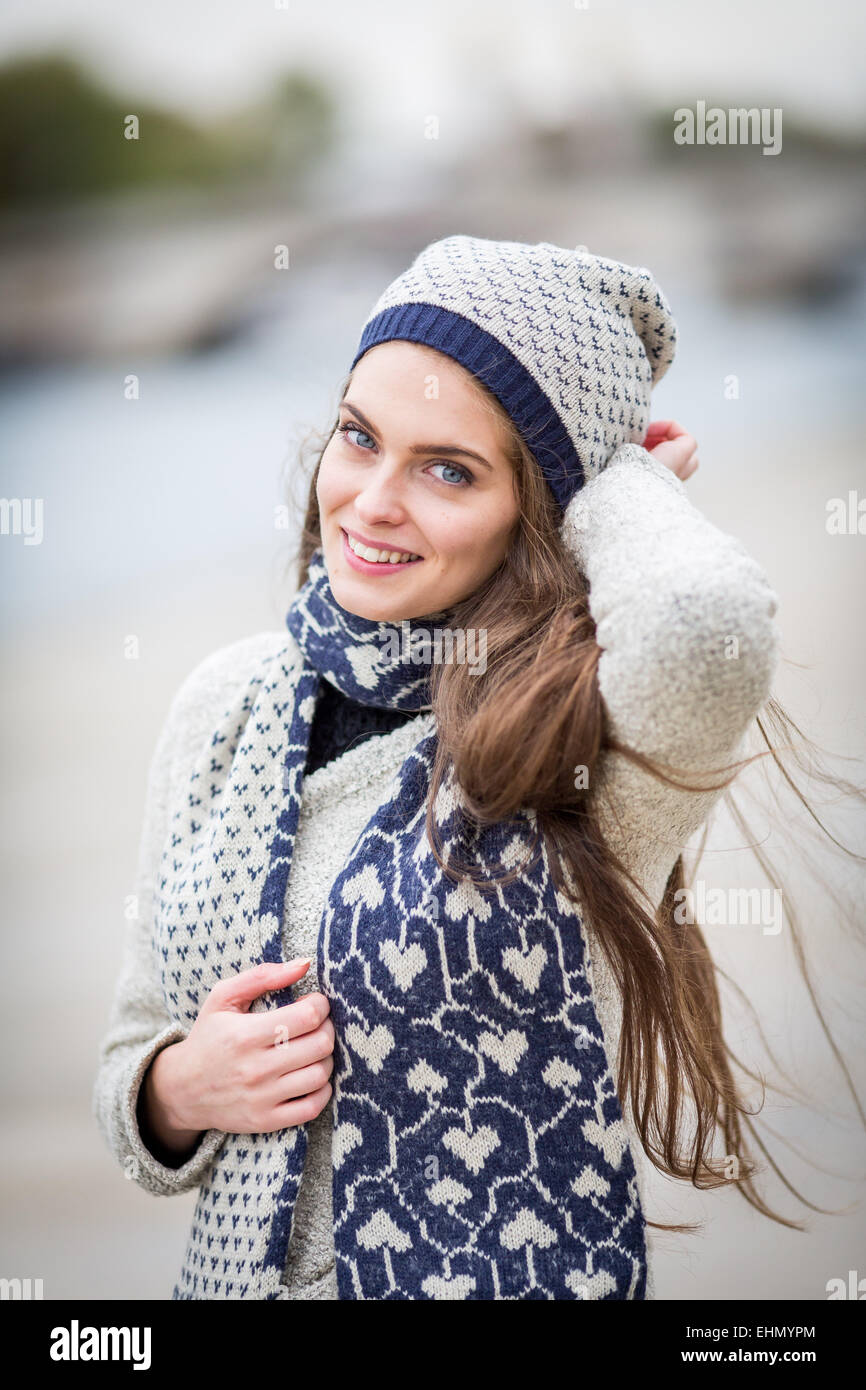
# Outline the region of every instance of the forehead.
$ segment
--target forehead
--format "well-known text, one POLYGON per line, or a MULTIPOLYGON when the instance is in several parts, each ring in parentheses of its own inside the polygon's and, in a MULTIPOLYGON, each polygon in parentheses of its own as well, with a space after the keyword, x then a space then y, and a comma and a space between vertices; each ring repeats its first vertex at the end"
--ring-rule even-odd
POLYGON ((371 418, 371 422, 384 428, 386 423, 410 429, 437 427, 437 442, 448 443, 441 431, 458 431, 463 435, 462 442, 468 444, 470 432, 474 441, 502 447, 507 437, 507 429, 490 404, 480 384, 462 365, 435 349, 411 342, 394 340, 369 349, 355 366, 346 393, 348 399, 357 403, 371 418))

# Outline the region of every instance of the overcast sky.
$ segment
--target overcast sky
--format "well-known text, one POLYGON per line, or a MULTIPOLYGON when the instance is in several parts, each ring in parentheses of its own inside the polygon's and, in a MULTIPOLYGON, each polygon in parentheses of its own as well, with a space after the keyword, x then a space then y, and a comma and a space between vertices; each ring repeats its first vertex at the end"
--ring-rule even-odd
POLYGON ((390 138, 428 113, 481 127, 495 117, 505 93, 538 116, 561 116, 584 105, 615 100, 624 91, 676 104, 724 94, 762 106, 778 107, 830 126, 866 127, 866 6, 854 0, 730 0, 716 6, 689 0, 587 0, 511 0, 289 0, 285 9, 271 0, 152 0, 133 6, 105 0, 7 0, 0 11, 0 44, 5 57, 23 50, 60 46, 78 54, 119 88, 204 115, 244 102, 285 67, 305 60, 328 73, 365 129, 379 127, 390 138))

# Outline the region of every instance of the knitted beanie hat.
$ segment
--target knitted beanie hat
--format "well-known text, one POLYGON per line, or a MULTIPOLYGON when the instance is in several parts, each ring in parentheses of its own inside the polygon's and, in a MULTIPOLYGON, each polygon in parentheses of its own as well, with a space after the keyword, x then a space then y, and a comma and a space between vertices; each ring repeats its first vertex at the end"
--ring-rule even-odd
POLYGON ((440 350, 477 376, 502 404, 530 448, 563 512, 574 493, 601 471, 622 443, 642 443, 648 427, 651 389, 673 361, 677 332, 669 306, 650 271, 594 255, 581 246, 571 250, 548 243, 529 244, 456 235, 429 244, 379 298, 366 320, 352 366, 373 346, 395 339, 414 341, 440 350))

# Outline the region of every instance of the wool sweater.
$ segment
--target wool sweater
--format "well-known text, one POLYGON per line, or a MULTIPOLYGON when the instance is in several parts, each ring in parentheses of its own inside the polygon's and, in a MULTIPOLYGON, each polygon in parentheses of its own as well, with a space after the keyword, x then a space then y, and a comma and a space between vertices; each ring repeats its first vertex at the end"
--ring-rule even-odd
POLYGON ((387 733, 414 718, 416 713, 363 704, 346 695, 326 680, 322 683, 310 732, 310 742, 305 765, 305 777, 370 736, 387 733))
MULTIPOLYGON (((615 738, 646 754, 688 770, 692 781, 716 781, 713 771, 741 755, 745 731, 769 695, 778 656, 777 599, 762 569, 737 539, 717 529, 688 500, 683 483, 641 448, 629 445, 570 502, 562 534, 589 582, 589 601, 601 652, 597 673, 606 719, 615 738)), ((188 1030, 167 1003, 152 937, 154 890, 174 808, 191 768, 211 739, 221 714, 278 655, 300 660, 290 633, 260 633, 212 653, 189 674, 172 702, 151 761, 136 886, 139 914, 131 924, 94 1088, 94 1114, 108 1145, 128 1176, 158 1196, 206 1185, 230 1209, 249 1176, 221 1166, 222 1132, 210 1129, 180 1165, 155 1151, 140 1123, 138 1096, 147 1067, 161 1048, 186 1036, 188 1030)), ((435 729, 435 715, 423 712, 383 734, 368 737, 307 775, 285 902, 283 941, 285 959, 308 954, 313 962, 295 994, 320 988, 315 974, 318 928, 328 891, 358 835, 382 802, 411 747, 435 729)), ((703 824, 721 792, 688 793, 665 785, 617 753, 607 753, 596 771, 595 795, 606 840, 642 888, 644 907, 657 909, 676 858, 703 824)), ((279 1298, 336 1299, 331 1178, 332 1100, 308 1127, 308 1147, 279 1298)), ((621 1005, 615 983, 588 916, 582 914, 590 980, 612 1075, 617 1076, 621 1005)), ((622 1113, 645 1213, 648 1166, 627 1105, 622 1113)), ((203 1255, 189 1244, 180 1282, 203 1255)), ((648 1298, 653 1296, 652 1242, 648 1231, 648 1298)), ((254 1284, 244 1296, 258 1297, 254 1284)))
MULTIPOLYGON (((309 1127, 310 1140, 284 1275, 291 1299, 337 1299, 332 1222, 331 1177, 331 1140, 334 1103, 330 1103, 309 1127)), ((417 714, 360 704, 324 680, 317 700, 305 770, 305 799, 302 817, 305 826, 314 807, 323 820, 339 816, 340 778, 312 779, 314 774, 368 738, 384 735, 418 718, 417 714)), ((316 957, 317 904, 317 879, 322 878, 324 857, 332 863, 335 876, 361 824, 357 810, 339 828, 343 831, 320 845, 313 861, 317 869, 311 885, 303 879, 311 864, 310 858, 296 860, 292 899, 298 906, 291 917, 305 928, 287 943, 292 955, 316 957)), ((178 1169, 191 1154, 180 1157, 164 1149, 150 1130, 141 1106, 143 1086, 138 1095, 137 1118, 143 1143, 157 1159, 170 1169, 178 1169)), ((313 989, 314 982, 302 981, 296 990, 300 994, 313 989)))

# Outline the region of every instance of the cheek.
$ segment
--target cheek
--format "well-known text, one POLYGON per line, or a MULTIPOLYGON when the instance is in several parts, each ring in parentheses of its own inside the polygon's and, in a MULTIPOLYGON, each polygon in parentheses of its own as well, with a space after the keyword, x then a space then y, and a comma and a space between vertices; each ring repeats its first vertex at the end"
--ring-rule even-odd
POLYGON ((316 485, 316 490, 320 511, 324 516, 342 502, 345 489, 345 483, 337 451, 329 444, 322 455, 316 485))
POLYGON ((437 548, 441 554, 475 573, 488 568, 492 560, 497 564, 507 550, 514 525, 515 517, 511 508, 499 510, 494 518, 476 514, 458 520, 447 518, 445 524, 439 529, 437 539, 441 541, 437 548))

